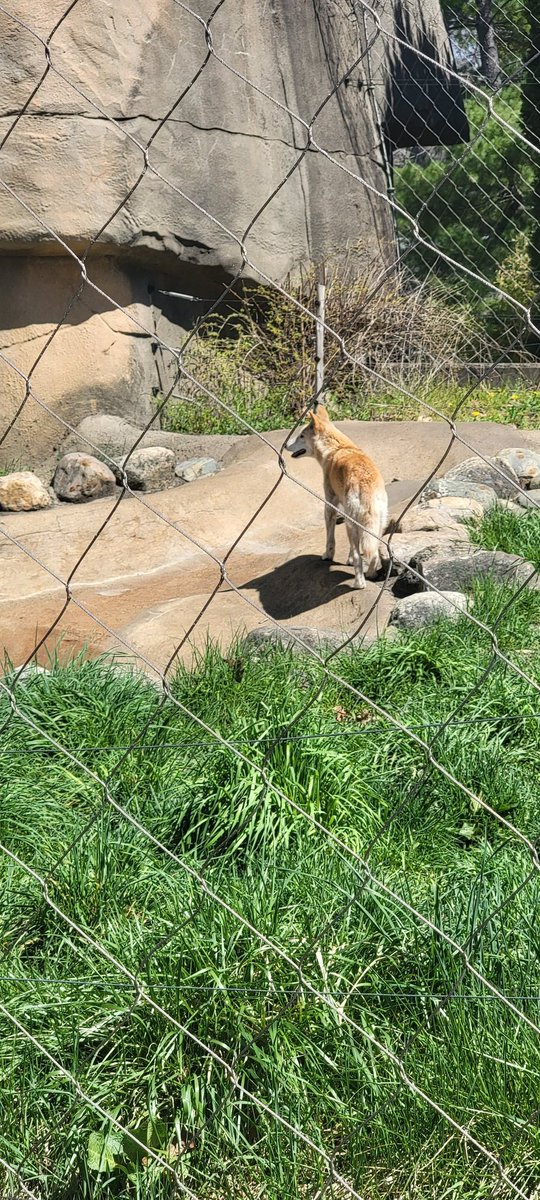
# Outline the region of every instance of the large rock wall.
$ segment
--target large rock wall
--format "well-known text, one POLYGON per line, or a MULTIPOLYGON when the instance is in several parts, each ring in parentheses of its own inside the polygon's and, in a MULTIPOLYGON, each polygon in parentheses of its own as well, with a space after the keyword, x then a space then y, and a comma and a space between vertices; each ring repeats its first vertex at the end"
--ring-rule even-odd
MULTIPOLYGON (((332 88, 365 48, 366 32, 348 0, 317 0, 313 5, 279 0, 225 0, 210 23, 214 53, 209 56, 204 23, 173 0, 77 0, 63 20, 67 0, 19 0, 17 18, 0 14, 0 144, 0 265, 0 351, 26 374, 80 282, 80 272, 66 254, 89 251, 88 277, 127 310, 123 313, 88 285, 36 369, 32 385, 51 410, 72 423, 97 408, 147 420, 151 414, 151 380, 156 383, 150 338, 130 323, 131 313, 151 332, 148 283, 213 296, 243 265, 239 239, 245 238, 249 260, 272 279, 280 280, 303 263, 320 260, 350 244, 359 245, 359 260, 390 261, 393 251, 393 216, 384 199, 387 187, 378 110, 386 104, 385 57, 378 64, 382 100, 378 107, 365 89, 365 61, 325 105, 332 88), (307 138, 306 128, 285 109, 309 119, 322 106, 313 127, 315 139, 348 169, 349 175, 310 148, 297 170, 293 169, 307 138), (50 70, 44 43, 50 37, 50 70)), ((3 457, 29 466, 59 441, 57 424, 31 399, 4 444, 3 457)), ((0 359, 0 436, 25 392, 23 379, 0 359)), ((439 42, 444 51, 444 34, 437 0, 430 0, 439 42)), ((199 15, 209 20, 215 0, 196 0, 199 15)), ((171 342, 181 341, 180 315, 171 342)), ((257 275, 248 263, 244 273, 257 275)))

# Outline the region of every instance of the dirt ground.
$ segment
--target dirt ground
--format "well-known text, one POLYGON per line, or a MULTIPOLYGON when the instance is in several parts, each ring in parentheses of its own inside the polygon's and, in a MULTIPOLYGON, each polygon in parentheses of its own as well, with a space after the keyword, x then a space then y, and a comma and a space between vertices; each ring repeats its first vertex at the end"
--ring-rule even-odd
MULTIPOLYGON (((346 532, 338 526, 336 562, 330 566, 319 558, 324 547, 324 521, 320 469, 313 460, 284 458, 288 475, 282 475, 278 453, 285 432, 279 430, 260 439, 247 436, 228 448, 220 474, 162 492, 97 501, 84 505, 59 505, 47 511, 1 515, 0 530, 1 595, 0 604, 0 645, 15 665, 25 661, 47 634, 37 659, 43 663, 60 642, 60 653, 68 658, 85 646, 92 656, 107 650, 127 655, 151 674, 160 674, 177 651, 186 660, 209 636, 226 646, 239 634, 276 621, 288 626, 309 626, 352 634, 375 599, 380 586, 371 582, 363 593, 351 589, 352 569, 346 566, 346 532)), ((340 426, 376 460, 386 479, 392 510, 396 513, 437 465, 450 441, 448 425, 435 423, 344 423, 340 426)), ((506 426, 479 424, 457 426, 461 441, 454 441, 440 473, 478 450, 488 455, 508 446, 528 446, 540 451, 540 431, 519 432, 506 426)), ((386 592, 365 629, 372 636, 383 629, 394 601, 386 592)))

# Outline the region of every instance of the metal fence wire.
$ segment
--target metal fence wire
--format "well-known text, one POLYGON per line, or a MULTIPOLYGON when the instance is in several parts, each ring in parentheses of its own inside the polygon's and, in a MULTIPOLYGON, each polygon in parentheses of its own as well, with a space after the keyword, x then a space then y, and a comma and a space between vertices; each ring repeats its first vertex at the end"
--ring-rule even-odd
MULTIPOLYGON (((155 411, 119 466, 88 439, 87 447, 120 471, 121 487, 66 575, 52 569, 4 517, 0 536, 62 591, 62 601, 22 664, 6 666, 1 682, 0 758, 3 782, 2 856, 0 1193, 6 1197, 354 1197, 531 1197, 540 1195, 540 971, 538 967, 538 730, 540 678, 534 566, 513 587, 481 593, 450 631, 357 649, 364 628, 392 584, 396 565, 437 595, 441 592, 383 536, 390 558, 375 599, 340 646, 328 652, 287 628, 298 654, 268 652, 232 660, 213 651, 177 674, 181 654, 225 587, 279 632, 283 626, 235 581, 234 554, 284 481, 326 505, 227 388, 208 349, 223 321, 240 318, 250 279, 300 317, 311 352, 279 397, 290 406, 291 433, 318 396, 314 391, 318 279, 273 277, 256 234, 286 185, 314 158, 332 174, 336 195, 346 181, 378 205, 398 247, 390 258, 363 246, 365 327, 333 325, 329 306, 323 323, 327 390, 338 399, 349 378, 372 399, 372 416, 406 409, 446 424, 445 451, 399 514, 402 519, 457 445, 490 463, 459 423, 507 362, 533 361, 540 329, 537 304, 538 16, 518 0, 447 7, 443 60, 428 26, 419 42, 409 6, 353 0, 313 6, 330 57, 333 22, 349 22, 358 50, 313 112, 269 91, 231 0, 196 6, 176 0, 157 6, 156 22, 177 22, 178 38, 200 43, 200 61, 191 79, 155 80, 155 96, 166 110, 146 135, 110 101, 92 32, 93 0, 75 0, 43 20, 28 6, 0 7, 7 45, 31 47, 27 100, 2 118, 0 180, 5 206, 28 217, 48 250, 73 264, 76 279, 68 303, 25 371, 6 347, 0 361, 20 381, 20 401, 3 417, 2 446, 29 414, 56 423, 59 439, 76 431, 34 381, 83 294, 103 302, 155 347, 155 411), (161 510, 160 499, 131 487, 127 468, 144 435, 176 402, 187 413, 203 406, 259 440, 276 462, 276 481, 224 553, 161 510), (164 668, 136 649, 77 590, 81 564, 131 502, 215 567, 215 581, 164 668), (182 105, 196 87, 202 114, 218 69, 232 96, 240 86, 290 121, 289 155, 270 149, 285 168, 244 229, 183 188, 166 163, 182 153, 182 105), (59 233, 45 206, 32 200, 15 147, 51 82, 122 142, 134 171, 85 244, 59 233), (111 228, 148 180, 231 244, 229 269, 209 295, 197 295, 180 271, 177 286, 150 278, 147 310, 122 303, 96 280, 99 252, 111 245, 111 228), (148 669, 160 689, 106 662, 28 673, 74 611, 148 669), (377 142, 352 156, 325 142, 321 114, 354 85, 371 112, 377 142), (417 290, 468 306, 476 329, 460 347, 434 341, 418 355, 417 290), (406 290, 408 322, 376 340, 373 304, 388 302, 389 290, 406 290), (166 297, 195 313, 181 346, 171 345, 164 316, 166 297), (468 375, 449 410, 435 389, 466 358, 468 375), (76 73, 63 52, 62 32, 72 32, 81 55, 76 73), (399 60, 387 117, 382 110, 391 57, 399 60), (155 148, 164 130, 170 138, 169 159, 155 148), (95 723, 96 703, 107 712, 106 731, 95 723), (466 663, 456 684, 445 663, 466 663), (448 113, 437 109, 444 87, 452 101, 448 113)), ((234 386, 263 390, 273 383, 232 353, 234 386)), ((518 486, 528 524, 534 526, 540 493, 518 486)), ((293 19, 280 2, 269 6, 277 20, 293 19)))

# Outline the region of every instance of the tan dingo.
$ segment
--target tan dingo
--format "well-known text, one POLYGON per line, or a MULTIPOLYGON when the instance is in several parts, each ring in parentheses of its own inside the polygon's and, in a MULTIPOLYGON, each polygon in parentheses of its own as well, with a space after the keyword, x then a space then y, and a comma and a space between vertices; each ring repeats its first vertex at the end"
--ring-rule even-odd
POLYGON ((327 539, 324 560, 333 560, 335 551, 335 529, 338 505, 343 510, 350 546, 348 564, 354 565, 356 588, 365 588, 364 567, 368 578, 376 575, 380 567, 379 541, 386 527, 388 510, 387 495, 383 479, 377 467, 367 455, 331 423, 325 408, 320 405, 309 416, 309 423, 295 438, 286 443, 285 449, 295 457, 305 454, 315 457, 322 467, 326 502, 325 511, 327 539))

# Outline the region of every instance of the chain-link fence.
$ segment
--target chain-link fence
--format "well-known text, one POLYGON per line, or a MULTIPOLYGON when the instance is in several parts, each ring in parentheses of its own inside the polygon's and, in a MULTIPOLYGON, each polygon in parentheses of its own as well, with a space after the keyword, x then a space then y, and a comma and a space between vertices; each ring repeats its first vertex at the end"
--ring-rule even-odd
MULTIPOLYGON (((79 507, 46 510, 51 529, 5 511, 1 530, 5 587, 0 748, 2 768, 2 1195, 41 1197, 534 1197, 540 1189, 538 896, 539 526, 536 451, 538 312, 538 17, 518 1, 466 4, 440 9, 356 1, 302 6, 163 3, 145 12, 77 0, 46 14, 0 7, 10 61, 0 143, 1 243, 6 271, 2 350, 4 471, 56 461, 68 449, 84 450, 112 469, 118 485, 77 533, 79 507), (321 397, 314 388, 324 326, 324 398, 334 418, 407 419, 409 440, 434 423, 429 465, 393 500, 392 523, 380 539, 382 568, 366 593, 346 590, 349 624, 329 642, 293 625, 294 605, 270 603, 284 529, 335 506, 284 445, 321 397), (223 471, 219 504, 233 513, 225 531, 212 496, 213 480, 153 496, 134 483, 131 462, 157 430, 248 435, 249 506, 233 506, 239 476, 223 471), (100 553, 118 554, 117 581, 129 578, 120 543, 127 528, 148 554, 148 605, 161 601, 160 540, 196 598, 188 619, 172 617, 166 659, 117 618, 115 580, 100 583, 100 553), (140 423, 121 455, 84 434, 88 386, 96 388, 98 411, 115 411, 107 354, 121 343, 140 423), (443 617, 421 629, 380 636, 392 606, 408 596, 439 599, 443 617), (237 566, 270 511, 275 545, 257 599, 237 566), (222 596, 233 600, 234 628, 265 626, 268 642, 203 643, 222 596), (70 652, 74 627, 77 651, 95 637, 117 657, 70 652), (487 443, 482 418, 511 425, 487 443), (142 43, 137 87, 129 59, 136 38, 142 43), (334 144, 336 121, 350 142, 334 144), (473 473, 454 467, 474 455, 473 473)), ((306 591, 319 589, 331 570, 309 559, 306 591)))

